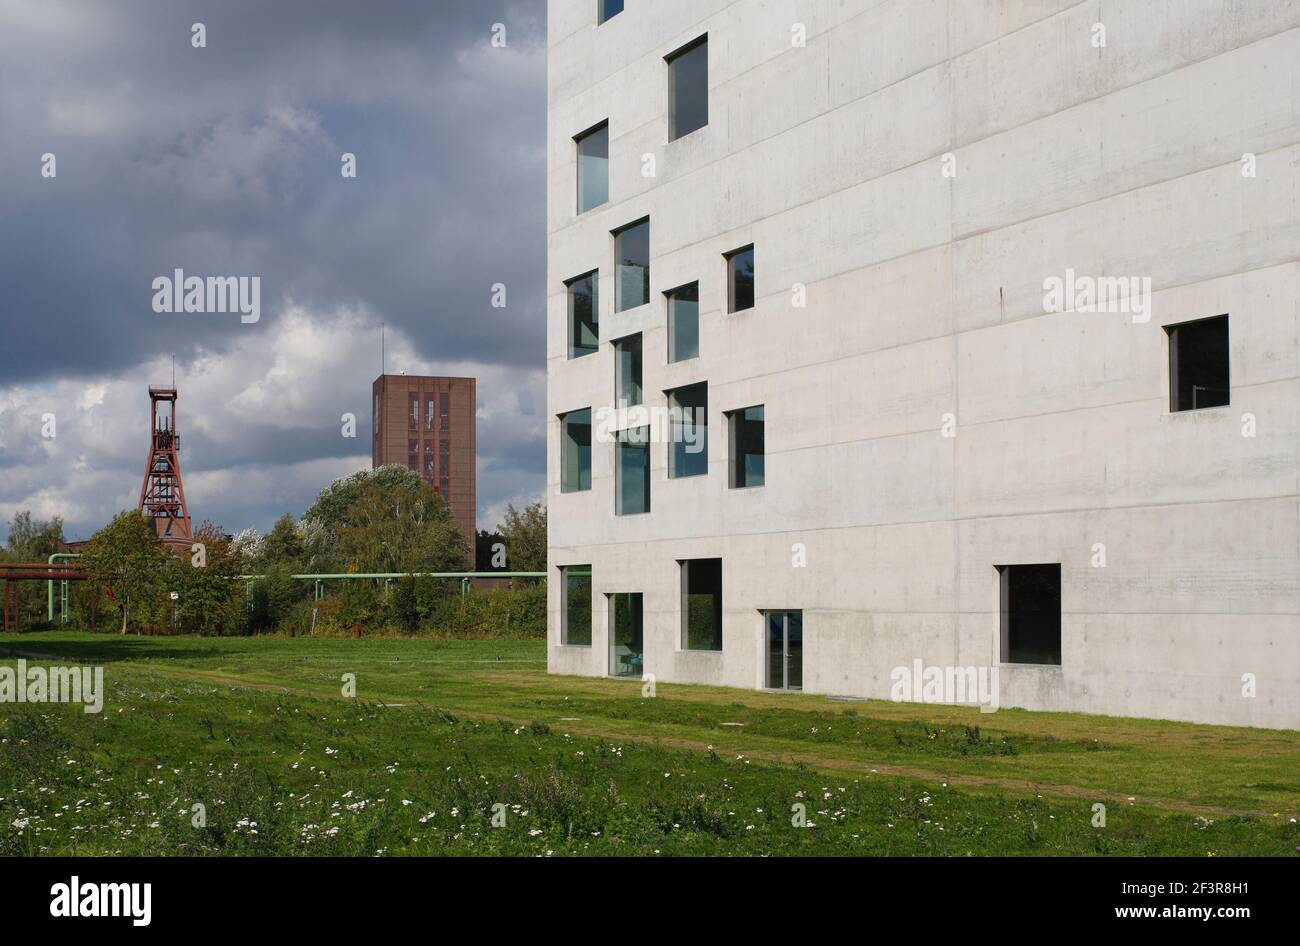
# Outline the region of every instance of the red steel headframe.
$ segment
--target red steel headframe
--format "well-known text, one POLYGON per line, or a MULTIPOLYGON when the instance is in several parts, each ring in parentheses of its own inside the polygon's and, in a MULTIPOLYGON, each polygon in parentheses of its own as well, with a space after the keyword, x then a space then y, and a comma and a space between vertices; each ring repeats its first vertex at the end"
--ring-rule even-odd
POLYGON ((185 499, 178 453, 179 437, 176 427, 176 388, 149 388, 151 407, 151 445, 138 507, 151 522, 158 537, 173 548, 188 547, 192 539, 192 526, 185 499))

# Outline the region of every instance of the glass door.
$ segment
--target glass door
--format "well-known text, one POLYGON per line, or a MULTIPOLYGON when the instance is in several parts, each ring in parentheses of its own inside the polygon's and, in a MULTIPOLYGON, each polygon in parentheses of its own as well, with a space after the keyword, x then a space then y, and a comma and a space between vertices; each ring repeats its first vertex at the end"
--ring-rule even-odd
POLYGON ((765 648, 767 656, 766 686, 772 689, 798 690, 802 688, 802 611, 770 611, 765 613, 765 648))
POLYGON ((618 677, 641 677, 643 673, 643 593, 619 593, 609 595, 609 627, 610 675, 618 677))

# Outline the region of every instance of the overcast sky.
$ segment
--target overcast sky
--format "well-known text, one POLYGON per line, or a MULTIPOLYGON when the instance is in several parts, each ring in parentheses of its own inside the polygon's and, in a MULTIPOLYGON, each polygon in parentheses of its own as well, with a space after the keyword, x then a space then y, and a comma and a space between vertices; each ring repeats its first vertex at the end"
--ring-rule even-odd
POLYGON ((0 518, 0 538, 16 510, 65 517, 69 537, 86 537, 116 512, 136 505, 148 449, 148 385, 169 383, 175 356, 184 484, 194 525, 208 518, 234 533, 250 525, 264 531, 284 511, 299 515, 333 478, 370 466, 370 386, 379 369, 379 325, 386 322, 389 371, 477 376, 479 527, 493 527, 507 503, 541 499, 544 487, 545 3, 535 0, 0 0, 0 518), (261 321, 244 325, 237 314, 156 314, 151 283, 179 267, 190 275, 261 276, 261 321), (340 416, 349 411, 359 419, 356 439, 341 436, 340 416), (357 157, 357 179, 339 173, 346 151, 357 157), (507 307, 491 306, 494 283, 507 286, 507 307), (192 46, 192 24, 206 26, 206 49, 192 46), (57 177, 41 176, 45 153, 55 154, 57 177), (492 45, 495 23, 505 24, 505 48, 492 45), (55 416, 55 437, 41 436, 46 413, 55 416))

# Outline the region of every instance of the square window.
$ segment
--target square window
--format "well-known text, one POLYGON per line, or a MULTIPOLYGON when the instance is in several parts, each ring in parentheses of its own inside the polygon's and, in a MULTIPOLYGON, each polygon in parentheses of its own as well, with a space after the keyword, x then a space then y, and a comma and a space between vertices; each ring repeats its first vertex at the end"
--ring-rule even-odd
POLYGON ((561 642, 566 645, 590 646, 592 641, 592 568, 589 564, 560 567, 563 596, 561 610, 561 642))
POLYGON ((648 218, 614 232, 616 267, 616 311, 622 311, 646 304, 649 300, 650 263, 649 236, 649 222, 648 218))
POLYGON ((668 311, 668 361, 672 363, 699 357, 699 319, 698 282, 666 292, 668 311))
POLYGON ((726 255, 727 266, 728 312, 733 313, 752 308, 754 304, 754 247, 751 245, 726 255))
POLYGON ((1000 565, 1001 654, 1003 663, 1060 665, 1062 648, 1061 565, 1057 564, 1000 565))
POLYGON ((675 140, 708 124, 708 49, 707 34, 666 57, 669 75, 669 140, 675 140))
POLYGON ((577 149, 577 210, 579 214, 608 202, 608 123, 606 122, 574 138, 577 149))
POLYGON ((594 353, 598 350, 598 273, 592 272, 566 282, 568 301, 569 346, 568 357, 571 359, 594 353))
POLYGON ((605 23, 611 18, 624 11, 624 0, 597 0, 598 25, 605 23))
POLYGON ((668 400, 669 416, 669 478, 677 478, 708 474, 708 409, 707 382, 700 383, 665 392, 668 400))
POLYGON ((764 428, 764 406, 760 405, 727 413, 730 447, 730 465, 729 487, 734 488, 744 488, 764 485, 765 463, 764 428))
POLYGON ((616 406, 620 409, 641 405, 643 401, 642 378, 642 335, 636 334, 614 342, 615 363, 616 406))
POLYGON ((585 491, 591 489, 591 408, 566 413, 560 416, 561 438, 561 492, 585 491))
POLYGON ((688 650, 722 651, 722 559, 680 560, 682 592, 681 612, 682 648, 688 650))
POLYGON ((1169 344, 1170 386, 1170 412, 1177 412, 1229 405, 1230 399, 1230 363, 1228 314, 1165 327, 1169 344))
POLYGON ((617 459, 616 468, 616 515, 647 514, 650 510, 650 427, 644 426, 618 431, 616 446, 617 459))

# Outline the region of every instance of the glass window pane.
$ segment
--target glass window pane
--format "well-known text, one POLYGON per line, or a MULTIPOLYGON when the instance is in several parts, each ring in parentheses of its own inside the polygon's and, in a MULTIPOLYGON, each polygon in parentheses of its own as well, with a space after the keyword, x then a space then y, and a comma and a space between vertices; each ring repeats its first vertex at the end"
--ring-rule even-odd
POLYGON ((618 432, 616 473, 617 479, 617 491, 616 514, 623 515, 646 513, 650 511, 650 428, 645 426, 618 432))
POLYGON ((569 355, 570 359, 594 353, 598 350, 598 275, 594 272, 568 282, 569 332, 569 355))
POLYGON ((564 594, 561 619, 562 643, 570 645, 590 645, 592 638, 592 574, 590 565, 567 566, 562 569, 564 594))
POLYGON ((683 578, 683 649, 718 651, 722 649, 722 576, 720 559, 700 559, 681 562, 683 578))
POLYGON ((643 671, 644 646, 643 641, 643 595, 639 593, 610 594, 610 673, 615 676, 640 676, 643 671))
POLYGON ((786 686, 790 689, 801 689, 802 683, 802 611, 787 612, 787 655, 786 686))
POLYGON ((766 616, 767 638, 767 660, 768 664, 767 687, 774 689, 781 689, 784 685, 784 617, 783 612, 768 612, 766 616))
POLYGON ((608 199, 608 125, 605 124, 577 139, 577 212, 581 213, 606 203, 608 199))
POLYGON ((707 39, 669 58, 670 106, 670 140, 674 140, 708 124, 708 50, 707 39))
POLYGON ((669 405, 670 463, 669 476, 674 478, 708 474, 708 422, 707 383, 700 383, 668 392, 669 405))
POLYGON ((615 234, 616 276, 616 311, 623 311, 647 303, 649 299, 649 221, 647 220, 619 231, 615 234))
POLYGON ((624 0, 599 0, 599 9, 598 24, 602 24, 614 16, 622 12, 624 8, 624 0))
POLYGON ((765 464, 764 421, 764 407, 760 405, 733 412, 729 415, 732 453, 731 487, 738 488, 760 486, 764 484, 765 464))
POLYGON ((641 335, 637 334, 616 342, 616 401, 619 408, 641 405, 643 401, 642 380, 642 346, 641 335))
POLYGON ((591 486, 591 410, 587 408, 561 416, 562 458, 562 492, 587 491, 591 486))
POLYGON ((750 247, 734 252, 727 257, 728 265, 728 311, 732 313, 752 308, 754 304, 754 247, 750 247))
POLYGON ((699 356, 699 315, 698 282, 672 291, 668 295, 669 349, 668 360, 674 363, 699 356))

